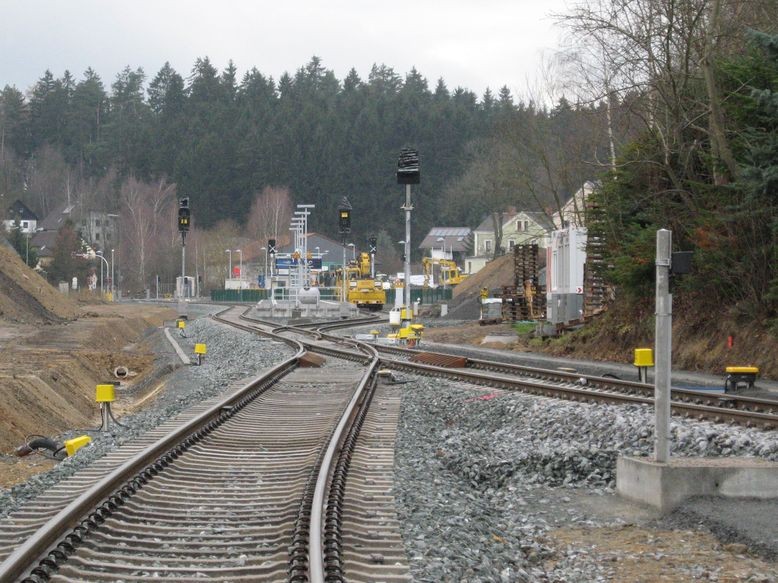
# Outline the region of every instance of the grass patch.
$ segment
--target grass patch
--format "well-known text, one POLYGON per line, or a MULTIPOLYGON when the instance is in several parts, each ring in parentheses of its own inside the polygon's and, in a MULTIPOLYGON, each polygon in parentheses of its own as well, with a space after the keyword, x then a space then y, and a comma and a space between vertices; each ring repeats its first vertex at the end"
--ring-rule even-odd
POLYGON ((517 335, 522 336, 531 334, 535 331, 536 327, 536 322, 516 322, 513 324, 513 328, 517 335))

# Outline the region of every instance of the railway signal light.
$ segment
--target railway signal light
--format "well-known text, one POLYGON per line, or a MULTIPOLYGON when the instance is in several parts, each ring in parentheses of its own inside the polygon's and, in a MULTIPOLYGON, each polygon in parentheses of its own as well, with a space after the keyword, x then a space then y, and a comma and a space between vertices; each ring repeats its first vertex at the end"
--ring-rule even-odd
POLYGON ((373 255, 377 254, 377 237, 373 236, 372 236, 368 238, 369 248, 369 253, 373 255))
POLYGON ((347 234, 351 232, 351 219, 350 214, 352 207, 347 198, 343 197, 338 207, 339 225, 339 234, 347 234))
POLYGON ((189 206, 189 199, 190 198, 186 197, 179 200, 178 221, 178 228, 179 232, 184 233, 189 231, 190 225, 191 212, 189 206))
POLYGON ((398 162, 397 177, 398 184, 420 184, 420 164, 418 150, 407 148, 402 148, 398 162))
POLYGON ((277 251, 276 250, 276 239, 270 239, 269 238, 267 247, 268 251, 268 254, 273 255, 275 255, 277 251))

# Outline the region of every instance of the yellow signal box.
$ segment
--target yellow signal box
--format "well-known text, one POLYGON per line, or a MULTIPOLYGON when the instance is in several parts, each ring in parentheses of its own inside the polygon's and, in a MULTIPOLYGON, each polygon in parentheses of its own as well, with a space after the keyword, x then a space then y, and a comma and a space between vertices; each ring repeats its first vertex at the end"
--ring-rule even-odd
POLYGON ((101 403, 109 403, 115 401, 115 388, 113 384, 102 384, 96 386, 96 402, 101 403))

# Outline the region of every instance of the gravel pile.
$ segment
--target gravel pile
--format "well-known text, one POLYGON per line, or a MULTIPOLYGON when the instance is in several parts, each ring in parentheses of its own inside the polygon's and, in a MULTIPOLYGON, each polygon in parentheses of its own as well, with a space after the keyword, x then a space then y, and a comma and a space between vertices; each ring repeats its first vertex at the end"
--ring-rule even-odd
MULTIPOLYGON (((604 577, 603 569, 584 554, 557 556, 544 542, 544 534, 554 523, 593 525, 590 518, 566 502, 581 488, 594 495, 610 493, 615 483, 615 467, 617 454, 647 455, 652 451, 653 412, 644 406, 621 407, 575 403, 477 388, 467 385, 422 378, 408 384, 404 394, 395 463, 396 498, 415 581, 505 581, 542 580, 555 581, 595 581, 604 577)), ((718 424, 674 419, 672 423, 673 455, 751 455, 778 461, 778 438, 768 433, 718 424)))
MULTIPOLYGON (((205 343, 208 351, 202 366, 181 367, 167 379, 165 388, 154 398, 153 403, 140 412, 118 418, 124 427, 113 425, 111 433, 89 432, 94 441, 91 445, 82 449, 72 458, 67 458, 50 471, 32 477, 26 482, 8 490, 0 489, 0 518, 5 516, 61 480, 67 478, 120 445, 131 442, 190 406, 216 396, 227 388, 228 381, 242 379, 289 358, 295 352, 285 344, 263 339, 253 334, 233 329, 206 319, 197 319, 187 326, 184 339, 176 332, 172 333, 186 354, 193 355, 195 342, 205 343)), ((59 437, 60 441, 87 432, 82 429, 69 432, 59 437)), ((160 330, 159 348, 166 350, 170 347, 160 330)), ((117 389, 117 401, 122 401, 121 389, 117 389)), ((164 367, 168 363, 158 363, 164 367)))

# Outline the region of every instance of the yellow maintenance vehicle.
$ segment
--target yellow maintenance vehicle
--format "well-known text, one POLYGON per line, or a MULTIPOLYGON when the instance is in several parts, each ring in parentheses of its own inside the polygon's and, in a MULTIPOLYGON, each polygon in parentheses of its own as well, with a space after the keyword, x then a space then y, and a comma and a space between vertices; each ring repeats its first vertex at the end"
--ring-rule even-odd
POLYGON ((454 286, 462 282, 468 275, 461 272, 455 261, 446 259, 423 257, 422 262, 424 281, 423 286, 428 289, 435 265, 440 265, 440 280, 443 285, 454 286))
MULTIPOLYGON (((360 308, 376 311, 381 310, 386 302, 386 293, 383 287, 383 283, 372 275, 370 254, 362 252, 356 260, 349 262, 345 269, 346 285, 346 301, 355 305, 360 308)), ((344 270, 340 268, 337 272, 337 287, 339 291, 343 289, 343 282, 344 270)))

